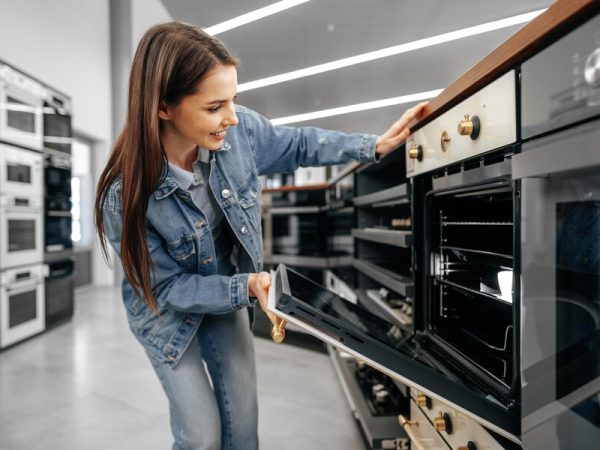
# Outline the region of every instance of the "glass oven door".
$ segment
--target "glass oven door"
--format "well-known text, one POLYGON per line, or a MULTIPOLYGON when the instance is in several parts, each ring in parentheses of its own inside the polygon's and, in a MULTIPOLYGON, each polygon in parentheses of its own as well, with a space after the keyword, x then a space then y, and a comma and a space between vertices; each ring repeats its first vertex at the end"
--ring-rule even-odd
POLYGON ((5 193, 8 192, 17 194, 21 196, 41 196, 43 191, 43 156, 39 153, 7 145, 0 145, 0 181, 1 191, 5 193))
POLYGON ((36 149, 41 149, 43 137, 42 132, 42 104, 41 93, 35 91, 41 91, 41 85, 35 85, 35 89, 30 92, 18 86, 5 82, 3 86, 1 84, 2 80, 0 80, 0 137, 5 140, 36 149))
POLYGON ((44 272, 42 264, 3 272, 0 278, 0 349, 43 331, 45 327, 44 322, 44 272))
POLYGON ((45 105, 43 110, 44 114, 44 147, 69 154, 71 153, 72 133, 71 116, 64 111, 59 111, 58 109, 48 105, 45 105))
POLYGON ((513 159, 513 177, 521 179, 521 253, 522 417, 522 440, 525 448, 563 449, 588 448, 591 442, 600 442, 600 147, 600 129, 597 121, 523 145, 523 153, 513 159))
POLYGON ((43 260, 43 212, 41 206, 41 199, 13 197, 11 204, 0 207, 0 269, 4 269, 19 266, 38 263, 43 260))
POLYGON ((504 408, 455 367, 448 367, 442 358, 437 357, 425 334, 408 334, 384 319, 371 313, 359 305, 355 305, 287 267, 280 265, 272 275, 272 284, 269 293, 268 309, 276 314, 337 348, 350 354, 395 379, 428 395, 439 399, 484 424, 492 430, 511 440, 518 442, 518 411, 504 408))

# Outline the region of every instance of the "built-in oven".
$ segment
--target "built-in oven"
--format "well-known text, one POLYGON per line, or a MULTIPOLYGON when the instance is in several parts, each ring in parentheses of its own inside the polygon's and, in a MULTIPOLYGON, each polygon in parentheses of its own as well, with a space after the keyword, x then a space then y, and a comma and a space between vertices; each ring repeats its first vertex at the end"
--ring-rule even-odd
POLYGON ((71 191, 71 162, 70 155, 63 155, 52 153, 45 156, 45 165, 44 172, 45 176, 44 203, 45 247, 45 252, 49 253, 69 249, 73 247, 71 232, 72 232, 72 219, 71 210, 72 206, 71 191))
POLYGON ((5 193, 9 192, 24 196, 41 196, 43 191, 43 157, 40 153, 9 145, 0 144, 0 191, 5 193))
POLYGON ((45 330, 44 319, 44 265, 38 264, 15 269, 11 269, 0 272, 0 348, 4 348, 41 332, 45 330))
POLYGON ((44 90, 43 103, 43 140, 44 148, 70 154, 72 143, 72 112, 71 101, 69 97, 55 90, 46 87, 44 90))
POLYGON ((42 104, 43 86, 38 82, 8 66, 0 64, 0 139, 35 149, 41 149, 43 144, 43 133, 42 104))
POLYGON ((0 270, 43 262, 43 209, 41 196, 36 197, 22 196, 15 194, 0 193, 0 270))
POLYGON ((513 161, 513 177, 521 182, 522 211, 521 216, 521 265, 522 279, 521 296, 523 445, 528 448, 560 449, 589 448, 600 440, 600 119, 600 17, 596 16, 522 65, 522 151, 513 161))
POLYGON ((75 257, 71 257, 63 260, 49 262, 45 283, 45 324, 47 328, 72 317, 74 312, 74 271, 75 257))

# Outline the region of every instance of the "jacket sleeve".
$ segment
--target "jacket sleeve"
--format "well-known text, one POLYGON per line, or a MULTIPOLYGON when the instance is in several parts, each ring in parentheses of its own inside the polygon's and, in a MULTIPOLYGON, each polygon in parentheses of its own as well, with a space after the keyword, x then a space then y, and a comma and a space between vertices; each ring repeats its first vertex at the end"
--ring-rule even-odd
MULTIPOLYGON (((162 238, 152 225, 148 223, 147 230, 147 241, 153 266, 151 270, 151 281, 152 289, 160 311, 170 307, 181 312, 215 314, 226 313, 252 305, 247 290, 248 274, 235 274, 231 276, 210 275, 206 276, 186 272, 168 252, 162 238)), ((103 218, 108 241, 120 257, 122 224, 120 212, 114 207, 111 211, 110 202, 106 202, 110 204, 103 209, 103 218)))
POLYGON ((238 107, 238 112, 247 130, 254 153, 259 174, 266 175, 277 173, 293 172, 299 167, 323 166, 347 163, 351 161, 374 162, 379 160, 375 152, 375 143, 377 136, 373 135, 356 133, 350 134, 311 127, 303 127, 273 126, 268 119, 247 108, 238 107))

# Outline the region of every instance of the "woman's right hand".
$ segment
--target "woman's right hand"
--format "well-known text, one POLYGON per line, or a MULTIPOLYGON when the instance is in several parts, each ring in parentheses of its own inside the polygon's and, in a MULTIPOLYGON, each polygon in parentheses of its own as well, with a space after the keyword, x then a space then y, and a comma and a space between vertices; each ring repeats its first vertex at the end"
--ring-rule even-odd
POLYGON ((267 302, 268 290, 271 285, 271 278, 269 273, 263 271, 259 273, 250 273, 248 279, 248 291, 249 295, 257 298, 260 306, 273 324, 274 325, 279 325, 280 320, 272 313, 267 310, 267 302))

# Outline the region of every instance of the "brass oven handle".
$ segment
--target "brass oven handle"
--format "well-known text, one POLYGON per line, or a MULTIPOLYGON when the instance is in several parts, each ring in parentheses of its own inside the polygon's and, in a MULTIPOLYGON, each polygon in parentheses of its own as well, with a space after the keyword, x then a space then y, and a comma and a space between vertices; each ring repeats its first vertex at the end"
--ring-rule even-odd
POLYGON ((412 428, 413 425, 418 427, 418 421, 414 420, 407 420, 403 415, 399 415, 398 418, 400 424, 403 428, 407 434, 414 446, 417 450, 426 450, 425 446, 422 443, 419 437, 412 428))
POLYGON ((272 340, 276 343, 282 343, 285 337, 285 327, 287 323, 287 320, 283 319, 276 318, 276 320, 277 324, 272 326, 271 333, 272 340))

